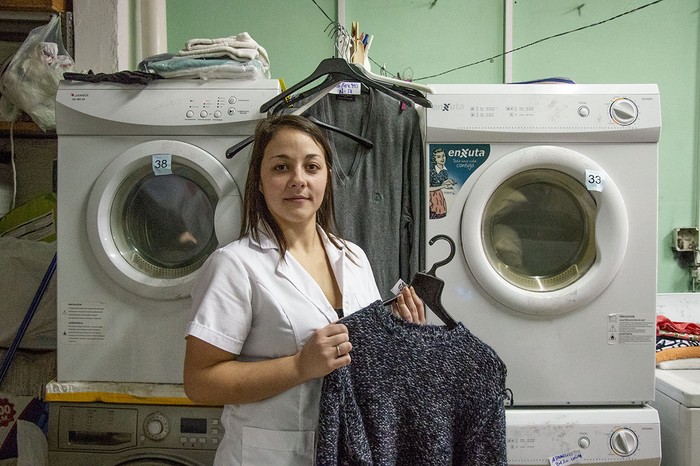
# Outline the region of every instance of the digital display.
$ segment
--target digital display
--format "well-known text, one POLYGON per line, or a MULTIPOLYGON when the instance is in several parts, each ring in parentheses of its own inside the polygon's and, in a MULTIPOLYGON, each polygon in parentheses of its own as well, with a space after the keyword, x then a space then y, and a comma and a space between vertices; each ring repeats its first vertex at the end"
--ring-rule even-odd
POLYGON ((180 423, 180 433, 201 434, 207 434, 207 418, 181 418, 180 423))

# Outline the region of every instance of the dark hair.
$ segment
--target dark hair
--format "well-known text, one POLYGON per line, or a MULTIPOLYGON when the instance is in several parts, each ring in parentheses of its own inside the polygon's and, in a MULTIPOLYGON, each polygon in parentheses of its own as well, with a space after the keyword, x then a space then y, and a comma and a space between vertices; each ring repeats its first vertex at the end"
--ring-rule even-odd
POLYGON ((255 127, 254 142, 244 193, 243 209, 244 213, 240 236, 249 234, 257 241, 259 240, 257 227, 261 222, 274 237, 280 249, 280 255, 283 259, 288 246, 284 234, 272 215, 260 190, 261 172, 261 166, 266 147, 280 130, 287 128, 303 132, 314 140, 323 151, 328 173, 327 182, 323 200, 317 212, 317 222, 335 246, 339 248, 346 243, 341 239, 337 238, 337 232, 332 185, 332 166, 333 158, 329 142, 323 131, 315 124, 302 116, 290 115, 280 115, 263 120, 255 127))

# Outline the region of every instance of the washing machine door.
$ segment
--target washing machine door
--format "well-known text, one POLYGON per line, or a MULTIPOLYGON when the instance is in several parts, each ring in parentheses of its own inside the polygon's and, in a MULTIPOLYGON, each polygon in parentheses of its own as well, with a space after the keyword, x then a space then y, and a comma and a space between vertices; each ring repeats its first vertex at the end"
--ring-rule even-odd
POLYGON ((516 311, 536 315, 555 315, 572 311, 588 303, 605 290, 617 273, 624 259, 628 238, 628 219, 623 199, 613 179, 595 162, 581 153, 561 147, 547 146, 534 146, 512 152, 504 156, 484 170, 474 183, 466 201, 461 221, 462 247, 470 269, 483 289, 496 300, 516 311))
POLYGON ((239 190, 229 173, 215 157, 197 146, 174 140, 156 140, 137 145, 120 154, 103 171, 92 186, 87 208, 87 226, 90 245, 99 263, 115 282, 137 295, 160 300, 177 299, 189 296, 192 284, 198 270, 213 250, 237 238, 240 229, 242 209, 239 190))

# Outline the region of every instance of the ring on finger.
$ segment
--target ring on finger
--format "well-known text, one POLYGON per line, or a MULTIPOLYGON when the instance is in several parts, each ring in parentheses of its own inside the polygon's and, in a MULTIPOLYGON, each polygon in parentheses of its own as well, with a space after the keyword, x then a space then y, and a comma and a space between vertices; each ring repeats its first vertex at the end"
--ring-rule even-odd
POLYGON ((335 346, 336 349, 337 357, 341 357, 342 356, 340 348, 340 344, 335 346))

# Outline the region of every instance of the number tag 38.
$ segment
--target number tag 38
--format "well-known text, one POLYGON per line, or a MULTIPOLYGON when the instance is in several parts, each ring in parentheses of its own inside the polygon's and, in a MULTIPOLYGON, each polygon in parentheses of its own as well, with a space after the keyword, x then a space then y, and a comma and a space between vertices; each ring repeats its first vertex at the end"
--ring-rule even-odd
POLYGON ((153 154, 152 157, 152 168, 154 175, 158 176, 163 175, 168 175, 172 174, 171 158, 171 154, 153 154))

